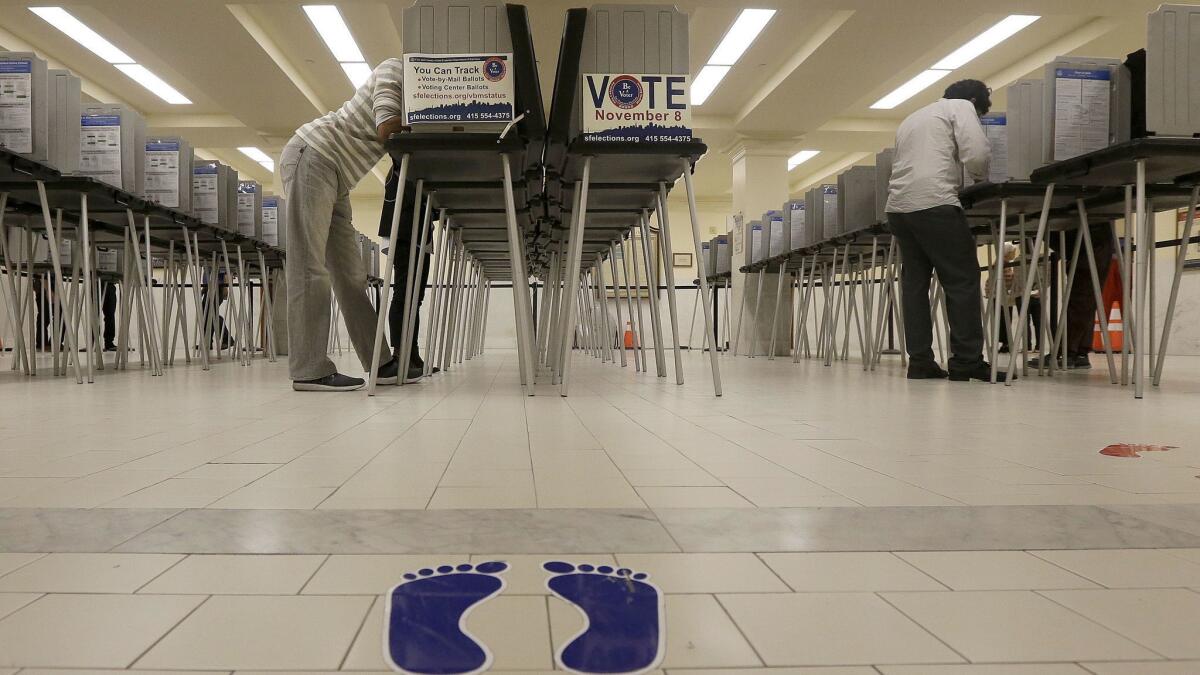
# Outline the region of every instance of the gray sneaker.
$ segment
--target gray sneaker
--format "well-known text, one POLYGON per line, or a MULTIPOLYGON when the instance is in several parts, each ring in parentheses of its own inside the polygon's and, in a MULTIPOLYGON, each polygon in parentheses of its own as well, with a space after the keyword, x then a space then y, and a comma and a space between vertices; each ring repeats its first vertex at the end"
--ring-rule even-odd
POLYGON ((360 389, 365 385, 365 381, 360 378, 351 377, 340 373, 334 373, 325 377, 313 380, 299 381, 293 381, 293 390, 298 391, 352 391, 360 389))

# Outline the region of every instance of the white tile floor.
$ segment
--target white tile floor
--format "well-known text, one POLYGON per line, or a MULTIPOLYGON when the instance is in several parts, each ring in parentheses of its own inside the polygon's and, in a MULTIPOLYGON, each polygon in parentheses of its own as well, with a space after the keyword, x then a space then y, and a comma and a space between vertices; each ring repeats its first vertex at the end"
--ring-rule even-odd
POLYGON ((472 613, 467 627, 494 651, 497 671, 553 672, 555 648, 580 628, 580 613, 548 592, 540 564, 549 558, 646 570, 667 596, 667 672, 742 675, 943 675, 1172 674, 1200 672, 1200 527, 1189 504, 1200 504, 1200 455, 1193 412, 1200 401, 1200 359, 1174 359, 1165 387, 1138 403, 1099 371, 1024 381, 1013 387, 905 381, 892 365, 867 375, 856 365, 723 358, 726 397, 712 398, 700 354, 686 354, 687 386, 576 357, 572 395, 564 400, 547 386, 534 399, 520 396, 512 352, 497 351, 420 386, 384 390, 380 396, 295 394, 287 389, 282 364, 173 370, 160 379, 139 372, 103 373, 95 385, 0 376, 0 675, 65 672, 381 672, 382 596, 405 572, 432 565, 505 560, 507 590, 472 613), (1131 460, 1101 456, 1098 450, 1116 441, 1176 445, 1180 448, 1131 460), (70 411, 47 424, 45 410, 70 411))

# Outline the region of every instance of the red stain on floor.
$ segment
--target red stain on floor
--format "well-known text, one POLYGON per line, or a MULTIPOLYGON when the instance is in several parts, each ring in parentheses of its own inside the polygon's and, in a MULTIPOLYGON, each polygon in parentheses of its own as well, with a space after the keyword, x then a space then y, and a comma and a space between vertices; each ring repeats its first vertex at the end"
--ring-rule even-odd
POLYGON ((1101 450, 1100 454, 1116 457, 1133 458, 1138 458, 1142 452, 1148 452, 1167 451, 1175 448, 1178 446, 1170 446, 1146 444, 1128 444, 1122 443, 1108 446, 1101 450))

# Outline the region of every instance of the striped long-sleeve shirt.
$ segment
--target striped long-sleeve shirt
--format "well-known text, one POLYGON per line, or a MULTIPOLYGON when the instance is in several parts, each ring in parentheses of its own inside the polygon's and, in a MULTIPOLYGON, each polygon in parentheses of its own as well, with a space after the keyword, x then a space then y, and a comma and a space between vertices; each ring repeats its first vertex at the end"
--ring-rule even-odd
POLYGON ((321 155, 334 162, 348 187, 353 187, 386 153, 384 145, 379 139, 377 126, 402 114, 403 105, 402 96, 403 61, 399 59, 388 59, 379 64, 368 79, 355 93, 353 97, 339 108, 299 128, 296 134, 321 155))

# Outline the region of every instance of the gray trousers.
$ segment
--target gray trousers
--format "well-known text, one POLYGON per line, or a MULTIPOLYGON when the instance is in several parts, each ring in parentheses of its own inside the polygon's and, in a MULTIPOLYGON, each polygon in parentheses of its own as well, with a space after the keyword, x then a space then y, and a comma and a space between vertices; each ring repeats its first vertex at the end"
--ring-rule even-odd
MULTIPOLYGON (((367 280, 351 219, 350 188, 340 176, 334 163, 310 147, 299 137, 293 137, 280 156, 280 172, 286 199, 288 236, 286 261, 289 359, 290 376, 294 380, 318 379, 337 372, 337 367, 327 356, 331 314, 330 291, 335 293, 353 345, 365 371, 370 368, 377 314, 366 296, 367 280)), ((390 361, 390 350, 385 339, 380 344, 381 365, 390 361)))

